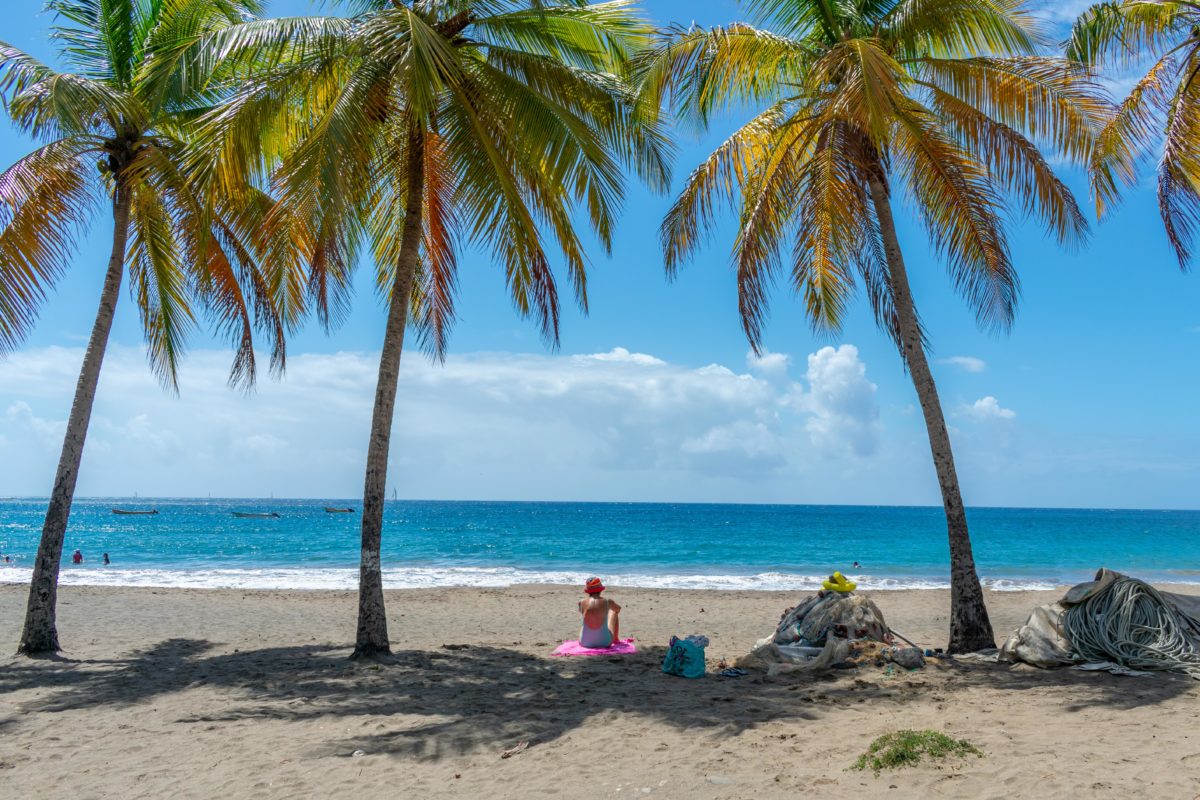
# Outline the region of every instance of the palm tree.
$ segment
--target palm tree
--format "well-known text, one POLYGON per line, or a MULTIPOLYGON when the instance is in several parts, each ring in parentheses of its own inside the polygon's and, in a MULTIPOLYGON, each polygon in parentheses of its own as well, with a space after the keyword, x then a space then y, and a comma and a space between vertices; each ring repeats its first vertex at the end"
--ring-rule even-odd
POLYGON ((770 285, 781 269, 803 299, 810 322, 818 331, 837 332, 857 279, 863 282, 878 324, 896 342, 921 404, 946 515, 951 565, 950 651, 958 653, 995 645, 975 565, 949 435, 926 353, 926 335, 916 310, 891 206, 896 192, 906 195, 955 285, 984 327, 1006 329, 1013 322, 1019 283, 1010 257, 1004 214, 1013 200, 1065 243, 1082 239, 1088 227, 1070 191, 1056 176, 1034 142, 1047 142, 1071 158, 1082 159, 1106 110, 1084 71, 1038 55, 1039 33, 1020 0, 746 0, 758 25, 668 30, 639 63, 644 102, 655 107, 665 104, 702 128, 715 110, 755 105, 763 110, 735 133, 692 173, 660 229, 669 275, 692 254, 712 227, 721 202, 733 202, 740 215, 733 251, 742 324, 752 346, 759 350, 770 285))
POLYGON ((1200 5, 1192 2, 1131 0, 1097 4, 1082 14, 1075 23, 1067 47, 1067 57, 1091 66, 1111 59, 1127 66, 1153 59, 1151 68, 1137 81, 1099 136, 1088 166, 1098 215, 1103 216, 1118 204, 1122 187, 1134 187, 1138 179, 1138 163, 1161 141, 1157 191, 1160 212, 1168 238, 1183 270, 1188 268, 1196 229, 1200 221, 1200 82, 1200 5))
POLYGON ((638 121, 634 99, 617 75, 648 31, 623 0, 592 5, 579 0, 358 0, 348 5, 359 15, 351 19, 285 20, 246 26, 219 45, 233 64, 246 53, 257 62, 249 84, 229 106, 208 120, 205 134, 236 181, 267 167, 282 204, 293 211, 293 238, 303 243, 311 263, 310 282, 319 287, 318 313, 328 322, 345 308, 349 276, 360 242, 369 244, 376 267, 376 283, 388 306, 368 447, 362 509, 359 602, 354 658, 375 657, 390 651, 382 588, 381 545, 387 467, 400 361, 410 320, 430 353, 441 358, 454 314, 458 254, 465 245, 488 250, 503 269, 511 297, 520 314, 535 317, 547 342, 558 344, 559 296, 547 249, 551 238, 563 258, 577 302, 586 310, 586 259, 574 212, 579 208, 604 249, 609 247, 628 164, 653 183, 665 186, 667 143, 653 123, 638 121))
POLYGON ((230 382, 248 386, 256 376, 253 330, 262 328, 273 342, 272 366, 283 368, 285 331, 300 308, 289 304, 287 270, 263 268, 253 253, 267 241, 259 227, 271 202, 250 188, 233 194, 194 182, 185 169, 189 120, 219 101, 220 86, 204 76, 209 59, 194 51, 194 42, 210 31, 243 21, 258 5, 252 0, 55 0, 47 5, 59 18, 54 31, 63 59, 75 72, 59 72, 10 45, 0 42, 0 94, 15 125, 45 143, 0 174, 0 352, 17 347, 34 323, 40 304, 70 266, 78 237, 102 203, 110 205, 114 224, 112 245, 99 305, 79 376, 32 577, 20 652, 31 654, 58 651, 55 596, 64 539, 97 384, 124 273, 127 268, 145 332, 149 364, 165 385, 176 390, 177 363, 202 311, 233 339, 236 351, 230 382))

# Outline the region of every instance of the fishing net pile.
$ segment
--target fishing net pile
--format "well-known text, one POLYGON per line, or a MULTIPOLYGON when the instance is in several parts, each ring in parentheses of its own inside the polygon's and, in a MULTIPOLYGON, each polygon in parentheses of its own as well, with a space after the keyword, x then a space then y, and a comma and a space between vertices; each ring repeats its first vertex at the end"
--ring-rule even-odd
POLYGON ((1028 663, 1041 667, 1075 665, 1090 669, 1103 669, 1128 674, 1140 674, 1151 671, 1178 671, 1200 679, 1200 597, 1161 592, 1144 582, 1107 569, 1100 569, 1095 580, 1075 586, 1057 603, 1035 609, 1027 622, 1011 636, 1000 650, 999 661, 1028 663))
POLYGON ((868 661, 893 660, 905 666, 915 667, 924 664, 920 652, 914 648, 893 648, 890 630, 878 606, 869 598, 851 591, 844 592, 824 590, 784 612, 773 634, 759 641, 751 652, 736 661, 736 667, 763 670, 772 675, 790 672, 816 672, 842 665, 853 665, 868 661))

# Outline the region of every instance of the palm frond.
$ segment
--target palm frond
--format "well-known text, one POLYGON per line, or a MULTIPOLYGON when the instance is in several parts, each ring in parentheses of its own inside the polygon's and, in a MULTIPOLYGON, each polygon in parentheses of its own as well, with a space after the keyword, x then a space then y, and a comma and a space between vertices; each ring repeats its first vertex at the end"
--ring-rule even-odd
POLYGON ((351 20, 333 17, 300 17, 241 21, 236 24, 226 24, 226 14, 206 15, 203 11, 211 6, 213 0, 181 0, 197 6, 190 14, 180 13, 175 19, 175 24, 156 33, 147 57, 140 65, 137 84, 141 93, 168 102, 174 107, 183 106, 216 90, 220 99, 235 93, 247 83, 259 83, 273 71, 286 67, 310 66, 334 58, 352 28, 351 20))
POLYGON ((14 46, 0 42, 0 93, 16 126, 34 137, 51 138, 112 132, 147 122, 146 111, 131 95, 102 82, 79 75, 54 71, 14 46))
POLYGON ((833 112, 853 122, 856 127, 878 145, 884 145, 895 115, 907 105, 907 91, 913 79, 896 60, 887 52, 883 41, 874 39, 853 39, 845 43, 834 46, 813 68, 812 79, 820 83, 839 82, 842 90, 830 101, 833 112))
POLYGON ((763 26, 768 26, 791 39, 814 39, 829 45, 845 37, 847 23, 853 23, 853 17, 843 13, 851 4, 840 4, 826 0, 807 0, 803 2, 792 0, 744 0, 743 4, 752 20, 763 26))
POLYGON ((455 301, 457 289, 457 230, 459 226, 458 210, 455 204, 456 183, 443 139, 436 135, 426 135, 424 146, 425 204, 422 217, 424 221, 423 250, 423 273, 414 284, 414 290, 420 292, 413 305, 415 315, 419 321, 418 330, 424 348, 437 359, 443 360, 447 351, 450 331, 455 320, 455 301))
POLYGON ((235 354, 229 383, 249 389, 257 378, 254 331, 265 332, 271 346, 271 370, 280 375, 286 364, 286 334, 297 326, 304 312, 304 285, 302 265, 294 239, 275 222, 276 201, 251 185, 232 191, 199 184, 193 173, 184 173, 177 165, 188 162, 182 153, 187 143, 160 139, 141 151, 134 174, 158 188, 173 216, 174 232, 188 286, 217 329, 231 340, 235 354))
POLYGON ((499 13, 474 17, 467 32, 472 39, 486 45, 488 49, 505 48, 548 58, 564 66, 586 71, 619 73, 641 45, 650 40, 651 26, 633 10, 637 7, 634 0, 611 0, 598 3, 561 3, 540 7, 530 4, 499 13))
POLYGON ((748 179, 756 161, 766 158, 778 135, 778 129, 786 117, 786 105, 776 104, 760 114, 737 131, 691 173, 677 199, 668 212, 660 228, 660 235, 668 277, 673 277, 681 264, 692 256, 712 229, 721 206, 726 205, 731 209, 742 184, 748 179))
POLYGON ((862 167, 864 162, 862 134, 840 121, 832 120, 822 126, 810 157, 804 165, 791 191, 799 198, 798 228, 794 247, 792 278, 795 288, 804 298, 809 321, 817 332, 835 333, 840 331, 846 307, 855 287, 854 272, 871 237, 870 213, 862 167))
POLYGON ((890 38, 899 42, 899 56, 920 55, 942 58, 960 58, 984 55, 1034 55, 1048 39, 1048 33, 1023 0, 901 0, 879 21, 879 26, 886 29, 890 38))
MULTIPOLYGON (((903 340, 889 267, 879 226, 873 207, 868 205, 866 215, 857 221, 857 233, 855 239, 858 243, 857 251, 851 255, 860 277, 877 326, 891 339, 899 351, 903 352, 903 340)), ((922 347, 928 347, 928 338, 920 319, 919 310, 913 309, 917 315, 922 347)))
POLYGON ((1089 230, 1089 225, 1069 187, 1059 178, 1035 144, 1015 130, 983 113, 975 107, 935 88, 931 93, 931 107, 943 119, 959 141, 986 167, 991 177, 1006 188, 1028 215, 1034 216, 1064 245, 1077 244, 1085 238, 1089 230))
POLYGON ((133 186, 130 218, 132 234, 127 251, 132 293, 141 318, 146 341, 147 357, 152 370, 166 388, 178 392, 178 366, 185 349, 185 340, 195 326, 195 319, 188 298, 187 274, 174 233, 175 224, 164 196, 149 182, 139 182, 133 186))
POLYGON ((791 92, 790 86, 801 84, 815 54, 812 49, 799 42, 743 24, 708 30, 670 28, 655 46, 648 49, 635 60, 633 71, 642 102, 653 107, 669 106, 683 119, 703 125, 715 107, 746 102, 776 102, 791 92))
MULTIPOLYGON (((1187 270, 1189 264, 1196 232, 1200 225, 1200 122, 1200 84, 1193 80, 1187 80, 1176 87, 1167 109, 1167 121, 1164 133, 1165 140, 1158 178, 1158 198, 1160 211, 1169 241, 1178 258, 1181 269, 1187 270)), ((1184 69, 1194 76, 1200 68, 1200 55, 1194 55, 1184 69)))
POLYGON ((1152 53, 1174 45, 1179 36, 1190 33, 1189 11, 1193 16, 1196 10, 1194 3, 1157 0, 1126 0, 1122 2, 1100 2, 1085 11, 1075 22, 1066 46, 1066 54, 1069 59, 1092 65, 1098 64, 1115 57, 1126 63, 1131 63, 1148 53, 1152 53))
POLYGON ((97 172, 85 158, 98 149, 99 142, 87 136, 51 142, 19 160, 0 175, 0 353, 11 351, 19 346, 34 324, 40 305, 71 263, 79 236, 83 233, 97 207, 98 189, 97 172))
POLYGON ((1109 122, 1099 133, 1089 165, 1089 169, 1098 216, 1102 216, 1118 204, 1122 187, 1131 188, 1137 184, 1137 162, 1149 154, 1154 144, 1156 135, 1170 105, 1173 82, 1177 80, 1178 66, 1172 55, 1167 55, 1157 61, 1132 88, 1109 122))
POLYGON ((132 13, 132 4, 124 0, 49 0, 45 8, 56 16, 52 36, 60 45, 60 51, 67 63, 83 76, 109 84, 118 89, 129 89, 128 76, 121 69, 129 65, 132 13))
POLYGON ((490 114, 483 98, 462 89, 455 94, 455 100, 438 119, 449 147, 459 184, 458 197, 468 238, 488 247, 504 270, 507 285, 518 314, 534 317, 545 340, 552 345, 558 342, 560 312, 557 288, 544 247, 543 236, 524 190, 529 185, 523 181, 537 167, 513 148, 520 145, 499 115, 490 114))
POLYGON ((993 119, 1037 141, 1046 142, 1069 159, 1082 163, 1090 154, 1098 133, 1111 117, 1111 108, 1091 72, 1058 59, 1035 57, 1003 58, 980 57, 956 59, 920 59, 912 64, 923 83, 955 97, 993 119))
POLYGON ((945 259, 955 286, 985 326, 1003 331, 1012 324, 1019 292, 1019 282, 1011 262, 1004 226, 1000 214, 1004 202, 993 185, 984 166, 937 129, 923 119, 926 115, 915 110, 898 116, 895 134, 892 140, 895 167, 902 176, 925 223, 930 239, 938 253, 945 259))

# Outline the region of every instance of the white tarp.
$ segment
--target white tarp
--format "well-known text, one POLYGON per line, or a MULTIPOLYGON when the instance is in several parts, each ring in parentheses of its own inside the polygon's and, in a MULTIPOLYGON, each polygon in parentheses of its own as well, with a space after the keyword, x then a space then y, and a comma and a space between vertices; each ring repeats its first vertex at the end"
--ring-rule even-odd
MULTIPOLYGON (((1105 650, 1105 620, 1085 618, 1088 628, 1100 631, 1086 648, 1078 647, 1071 641, 1067 616, 1072 613, 1098 614, 1095 601, 1085 607, 1089 600, 1099 600, 1119 582, 1130 583, 1128 576, 1102 568, 1097 573, 1095 580, 1074 586, 1056 603, 1036 608, 1024 625, 1012 634, 999 651, 998 660, 1004 662, 1022 662, 1045 668, 1072 665, 1088 669, 1102 669, 1121 674, 1147 674, 1136 666, 1163 669, 1177 668, 1196 674, 1185 662, 1172 665, 1171 659, 1160 658, 1150 651, 1145 658, 1131 657, 1128 636, 1119 647, 1115 642, 1110 650, 1105 650), (1082 657, 1080 650, 1085 648, 1089 657, 1082 657)), ((1177 652, 1174 660, 1184 659, 1190 664, 1193 656, 1200 663, 1200 597, 1158 591, 1148 588, 1138 599, 1158 605, 1164 622, 1172 626, 1177 652)), ((1154 637, 1156 630, 1134 632, 1136 636, 1154 637)), ((1109 613, 1116 615, 1125 610, 1108 606, 1109 613)), ((1119 596, 1109 602, 1120 602, 1119 596)))

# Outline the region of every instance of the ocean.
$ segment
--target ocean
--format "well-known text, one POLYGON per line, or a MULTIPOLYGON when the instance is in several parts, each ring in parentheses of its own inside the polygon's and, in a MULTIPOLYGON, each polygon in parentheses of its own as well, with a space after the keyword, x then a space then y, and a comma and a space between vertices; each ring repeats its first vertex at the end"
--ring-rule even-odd
MULTIPOLYGON (((601 503, 392 501, 386 506, 383 542, 384 582, 388 588, 451 586, 504 586, 521 583, 577 583, 593 573, 611 584, 647 587, 771 590, 812 590, 833 570, 840 569, 867 589, 948 587, 948 550, 941 508, 601 503)), ((351 589, 357 581, 359 520, 357 500, 227 500, 116 498, 76 500, 66 538, 61 582, 65 584, 216 588, 304 589, 351 589), (111 508, 158 508, 156 516, 117 516, 111 508), (235 518, 234 512, 278 512, 278 518, 235 518), (326 514, 325 506, 354 507, 354 514, 326 514), (69 554, 81 549, 86 563, 73 566, 69 554), (113 563, 100 565, 106 551, 113 563)), ((977 566, 986 585, 999 590, 1040 589, 1087 579, 1101 565, 1157 582, 1200 583, 1200 511, 1165 511, 974 508, 968 512, 977 566)), ((27 582, 40 535, 45 499, 0 499, 0 553, 13 556, 12 566, 0 565, 0 582, 27 582)))

